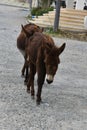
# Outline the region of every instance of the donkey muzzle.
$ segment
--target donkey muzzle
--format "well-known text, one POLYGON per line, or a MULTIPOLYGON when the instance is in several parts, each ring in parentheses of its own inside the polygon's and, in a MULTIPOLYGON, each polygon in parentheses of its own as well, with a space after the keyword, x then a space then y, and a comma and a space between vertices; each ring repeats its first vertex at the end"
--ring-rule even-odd
POLYGON ((51 75, 47 75, 46 80, 48 84, 51 84, 53 81, 53 76, 51 75))

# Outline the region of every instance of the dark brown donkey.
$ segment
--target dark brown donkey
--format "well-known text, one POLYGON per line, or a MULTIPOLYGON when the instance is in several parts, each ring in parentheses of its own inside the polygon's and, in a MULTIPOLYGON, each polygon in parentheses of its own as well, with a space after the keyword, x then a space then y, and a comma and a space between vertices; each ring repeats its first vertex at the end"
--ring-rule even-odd
MULTIPOLYGON (((37 98, 37 104, 40 104, 41 100, 41 95, 42 87, 44 83, 45 77, 46 75, 46 80, 48 84, 52 83, 58 67, 58 65, 60 62, 59 56, 63 51, 65 47, 65 43, 63 43, 63 45, 59 47, 56 46, 52 38, 51 37, 39 32, 37 32, 27 40, 28 44, 26 51, 27 56, 27 60, 29 60, 30 71, 27 87, 27 92, 30 92, 31 90, 31 96, 34 96, 34 78, 36 71, 37 73, 37 78, 38 76, 37 84, 38 82, 37 98)), ((26 31, 25 32, 26 34, 26 31)))
MULTIPOLYGON (((21 31, 17 39, 17 47, 23 55, 24 59, 26 59, 25 49, 27 45, 26 43, 27 37, 29 38, 31 36, 36 32, 42 32, 43 30, 43 28, 41 28, 35 24, 31 23, 27 24, 23 27, 27 30, 28 33, 26 38, 26 36, 23 30, 23 28, 21 31)), ((28 67, 26 61, 27 60, 25 60, 22 70, 22 75, 23 77, 26 69, 25 79, 25 82, 27 82, 28 71, 28 67)))

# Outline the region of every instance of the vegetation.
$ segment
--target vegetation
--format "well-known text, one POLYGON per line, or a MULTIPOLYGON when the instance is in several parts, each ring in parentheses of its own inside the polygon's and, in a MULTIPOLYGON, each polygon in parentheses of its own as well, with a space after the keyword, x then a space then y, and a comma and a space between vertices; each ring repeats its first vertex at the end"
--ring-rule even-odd
POLYGON ((43 8, 39 7, 37 8, 32 8, 31 13, 31 15, 38 16, 45 14, 43 13, 48 13, 49 11, 53 11, 54 8, 53 7, 43 8))
POLYGON ((87 33, 83 32, 84 33, 81 32, 69 31, 57 29, 59 30, 56 32, 53 31, 53 28, 46 28, 45 31, 45 33, 50 35, 54 37, 65 38, 76 40, 85 41, 87 41, 87 33))
POLYGON ((51 5, 54 0, 41 0, 41 7, 46 8, 50 7, 50 3, 51 5))

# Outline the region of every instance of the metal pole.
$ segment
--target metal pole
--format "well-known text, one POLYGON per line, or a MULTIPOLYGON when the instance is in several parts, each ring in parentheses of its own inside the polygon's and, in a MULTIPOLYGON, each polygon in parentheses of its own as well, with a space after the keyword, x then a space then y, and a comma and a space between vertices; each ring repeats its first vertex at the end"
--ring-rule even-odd
POLYGON ((61 0, 56 0, 56 10, 54 23, 54 30, 53 28, 54 32, 58 32, 57 31, 59 27, 59 22, 60 12, 61 0))

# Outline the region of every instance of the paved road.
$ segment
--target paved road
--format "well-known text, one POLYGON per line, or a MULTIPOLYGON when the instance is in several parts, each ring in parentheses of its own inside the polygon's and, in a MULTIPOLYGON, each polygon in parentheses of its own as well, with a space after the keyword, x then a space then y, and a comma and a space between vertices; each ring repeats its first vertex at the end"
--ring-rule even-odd
MULTIPOLYGON (((26 93, 26 86, 23 85, 23 80, 20 75, 20 71, 23 64, 23 58, 19 51, 17 50, 16 45, 16 39, 18 34, 20 30, 20 25, 26 23, 25 17, 28 13, 29 12, 22 9, 4 6, 0 6, 0 130, 87 130, 87 43, 85 42, 76 41, 65 39, 60 39, 54 38, 55 41, 58 46, 64 42, 68 43, 64 52, 60 57, 61 61, 61 65, 60 63, 59 68, 55 77, 54 83, 50 85, 44 84, 42 95, 43 102, 40 106, 36 106, 36 104, 35 100, 32 100, 29 94, 26 93)), ((37 89, 36 78, 35 80, 35 89, 37 89)))

